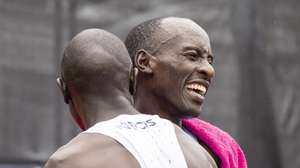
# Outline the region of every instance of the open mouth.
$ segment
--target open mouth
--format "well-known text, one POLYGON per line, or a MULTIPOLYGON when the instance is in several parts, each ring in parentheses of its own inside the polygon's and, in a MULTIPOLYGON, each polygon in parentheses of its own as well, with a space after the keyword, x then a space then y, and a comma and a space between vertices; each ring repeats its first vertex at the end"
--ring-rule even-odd
POLYGON ((202 97, 204 97, 207 91, 207 87, 202 84, 196 83, 190 83, 192 84, 187 84, 186 86, 187 90, 193 94, 196 94, 202 97))

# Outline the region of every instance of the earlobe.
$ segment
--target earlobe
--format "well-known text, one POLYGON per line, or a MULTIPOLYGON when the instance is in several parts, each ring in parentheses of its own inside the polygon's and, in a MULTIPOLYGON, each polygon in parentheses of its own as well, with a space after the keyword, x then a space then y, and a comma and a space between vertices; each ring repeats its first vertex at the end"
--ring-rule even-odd
POLYGON ((134 61, 135 61, 136 68, 141 72, 143 73, 152 74, 153 70, 152 72, 151 56, 152 57, 148 52, 143 49, 140 49, 137 53, 134 61))
POLYGON ((137 81, 136 83, 138 73, 138 69, 135 67, 133 67, 130 73, 130 77, 129 90, 132 95, 135 93, 136 89, 136 85, 137 81))
POLYGON ((70 97, 66 86, 62 78, 60 77, 59 76, 56 80, 56 82, 60 90, 63 95, 65 103, 68 104, 69 104, 69 101, 70 97))

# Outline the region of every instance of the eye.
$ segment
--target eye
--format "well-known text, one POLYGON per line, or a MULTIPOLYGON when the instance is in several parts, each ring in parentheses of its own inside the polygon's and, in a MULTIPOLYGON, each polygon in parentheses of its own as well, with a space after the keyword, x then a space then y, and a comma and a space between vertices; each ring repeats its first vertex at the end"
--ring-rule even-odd
POLYGON ((195 51, 187 51, 186 53, 185 51, 183 55, 189 59, 194 61, 197 60, 197 59, 199 56, 197 52, 195 51))
POLYGON ((207 60, 209 64, 213 64, 214 60, 215 59, 211 56, 209 56, 208 55, 207 60))

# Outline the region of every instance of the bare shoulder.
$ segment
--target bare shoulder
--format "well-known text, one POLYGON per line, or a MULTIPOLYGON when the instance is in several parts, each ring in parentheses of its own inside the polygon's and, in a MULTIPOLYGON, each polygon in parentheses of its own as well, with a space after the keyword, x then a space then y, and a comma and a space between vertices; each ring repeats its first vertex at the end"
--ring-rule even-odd
POLYGON ((180 146, 184 155, 189 168, 204 167, 210 167, 217 168, 217 166, 215 162, 206 149, 200 145, 197 141, 192 138, 180 128, 178 126, 174 125, 177 138, 180 146))
POLYGON ((115 167, 134 168, 138 168, 140 167, 136 159, 132 156, 130 152, 117 142, 111 138, 101 134, 87 133, 82 133, 73 139, 67 144, 63 146, 54 153, 49 159, 46 164, 44 168, 87 168, 85 167, 94 168, 104 167, 111 168, 115 167))

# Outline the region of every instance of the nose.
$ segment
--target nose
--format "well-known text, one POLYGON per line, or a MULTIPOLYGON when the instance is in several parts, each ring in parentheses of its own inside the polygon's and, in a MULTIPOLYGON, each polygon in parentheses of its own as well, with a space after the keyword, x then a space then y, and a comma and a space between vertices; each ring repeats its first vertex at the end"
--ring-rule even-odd
POLYGON ((197 72, 199 73, 208 80, 212 79, 214 77, 215 73, 215 71, 212 65, 207 61, 203 61, 202 63, 198 64, 197 68, 197 72))

